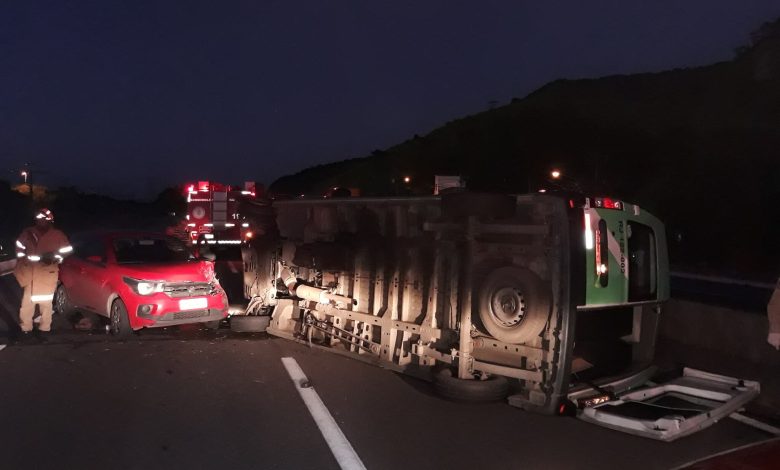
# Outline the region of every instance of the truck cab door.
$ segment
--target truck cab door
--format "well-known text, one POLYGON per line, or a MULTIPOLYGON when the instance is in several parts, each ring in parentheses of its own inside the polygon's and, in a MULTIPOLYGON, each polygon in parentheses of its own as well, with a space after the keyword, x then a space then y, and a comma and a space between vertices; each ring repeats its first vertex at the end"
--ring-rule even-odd
MULTIPOLYGON (((603 393, 621 384, 610 384, 599 386, 600 390, 590 389, 570 394, 569 399, 580 405, 577 415, 579 419, 620 431, 664 441, 671 441, 706 428, 737 411, 760 393, 760 383, 686 368, 681 376, 661 384, 646 382, 621 393, 614 393, 612 398, 603 393)), ((624 380, 622 384, 627 385, 628 381, 624 380)))

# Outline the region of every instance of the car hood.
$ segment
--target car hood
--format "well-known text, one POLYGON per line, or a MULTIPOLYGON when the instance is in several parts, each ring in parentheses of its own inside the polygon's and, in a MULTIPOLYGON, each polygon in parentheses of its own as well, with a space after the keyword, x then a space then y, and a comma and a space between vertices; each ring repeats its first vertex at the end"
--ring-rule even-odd
POLYGON ((120 270, 123 276, 131 277, 136 279, 152 281, 179 282, 209 282, 214 279, 214 274, 213 263, 205 261, 200 261, 196 262, 168 263, 163 263, 136 265, 120 265, 120 270))

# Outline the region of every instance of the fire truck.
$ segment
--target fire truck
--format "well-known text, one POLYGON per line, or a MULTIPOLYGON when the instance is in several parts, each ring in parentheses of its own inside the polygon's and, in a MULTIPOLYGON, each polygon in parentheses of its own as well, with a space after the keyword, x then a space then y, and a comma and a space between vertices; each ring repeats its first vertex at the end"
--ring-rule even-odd
POLYGON ((243 187, 228 185, 207 181, 201 181, 185 185, 185 190, 187 201, 186 230, 192 245, 207 245, 212 248, 240 245, 255 236, 250 223, 240 212, 240 206, 243 201, 253 200, 258 196, 256 182, 245 182, 243 187))

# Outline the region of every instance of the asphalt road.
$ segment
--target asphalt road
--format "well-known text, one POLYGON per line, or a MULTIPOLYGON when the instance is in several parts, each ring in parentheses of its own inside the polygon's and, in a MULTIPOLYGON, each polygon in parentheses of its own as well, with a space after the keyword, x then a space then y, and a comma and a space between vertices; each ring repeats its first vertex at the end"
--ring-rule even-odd
POLYGON ((429 384, 347 358, 261 334, 245 336, 189 328, 151 331, 122 343, 105 335, 74 332, 59 333, 44 344, 10 345, 0 352, 0 468, 339 468, 336 461, 281 362, 281 357, 294 357, 368 469, 421 468, 668 468, 705 455, 766 438, 765 434, 730 420, 678 442, 662 443, 603 429, 573 419, 530 414, 501 403, 468 405, 446 401, 434 395, 429 384))
POLYGON ((339 468, 337 463, 280 359, 294 357, 363 463, 368 469, 423 468, 605 468, 662 469, 764 438, 766 434, 731 420, 677 442, 661 443, 604 429, 574 419, 530 414, 503 404, 459 404, 436 397, 430 384, 373 366, 263 334, 237 335, 225 329, 213 332, 194 327, 148 330, 123 343, 104 334, 60 330, 47 343, 17 344, 9 341, 8 329, 18 308, 15 283, 7 276, 0 279, 0 345, 7 345, 0 352, 0 468, 109 468, 113 469, 192 468, 339 468))

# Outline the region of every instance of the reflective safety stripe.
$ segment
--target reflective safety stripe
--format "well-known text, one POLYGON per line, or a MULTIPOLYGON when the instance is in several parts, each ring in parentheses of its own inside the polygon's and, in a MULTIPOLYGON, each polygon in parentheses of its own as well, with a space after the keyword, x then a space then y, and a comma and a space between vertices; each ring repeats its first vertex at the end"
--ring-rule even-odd
POLYGON ((34 255, 30 255, 26 258, 29 258, 27 259, 33 262, 37 262, 41 260, 40 256, 34 255))
POLYGON ((25 257, 25 254, 23 252, 19 252, 15 255, 19 258, 25 257))
POLYGON ((24 250, 26 250, 25 244, 24 246, 19 240, 16 240, 16 246, 21 249, 24 250))
POLYGON ((63 261, 64 259, 61 255, 57 254, 55 254, 54 257, 59 261, 63 261))
POLYGON ((49 301, 53 300, 53 294, 50 294, 46 295, 32 295, 30 298, 32 302, 38 302, 49 301))
POLYGON ((64 254, 69 253, 73 251, 73 247, 71 246, 66 246, 60 249, 59 248, 59 253, 64 254))

